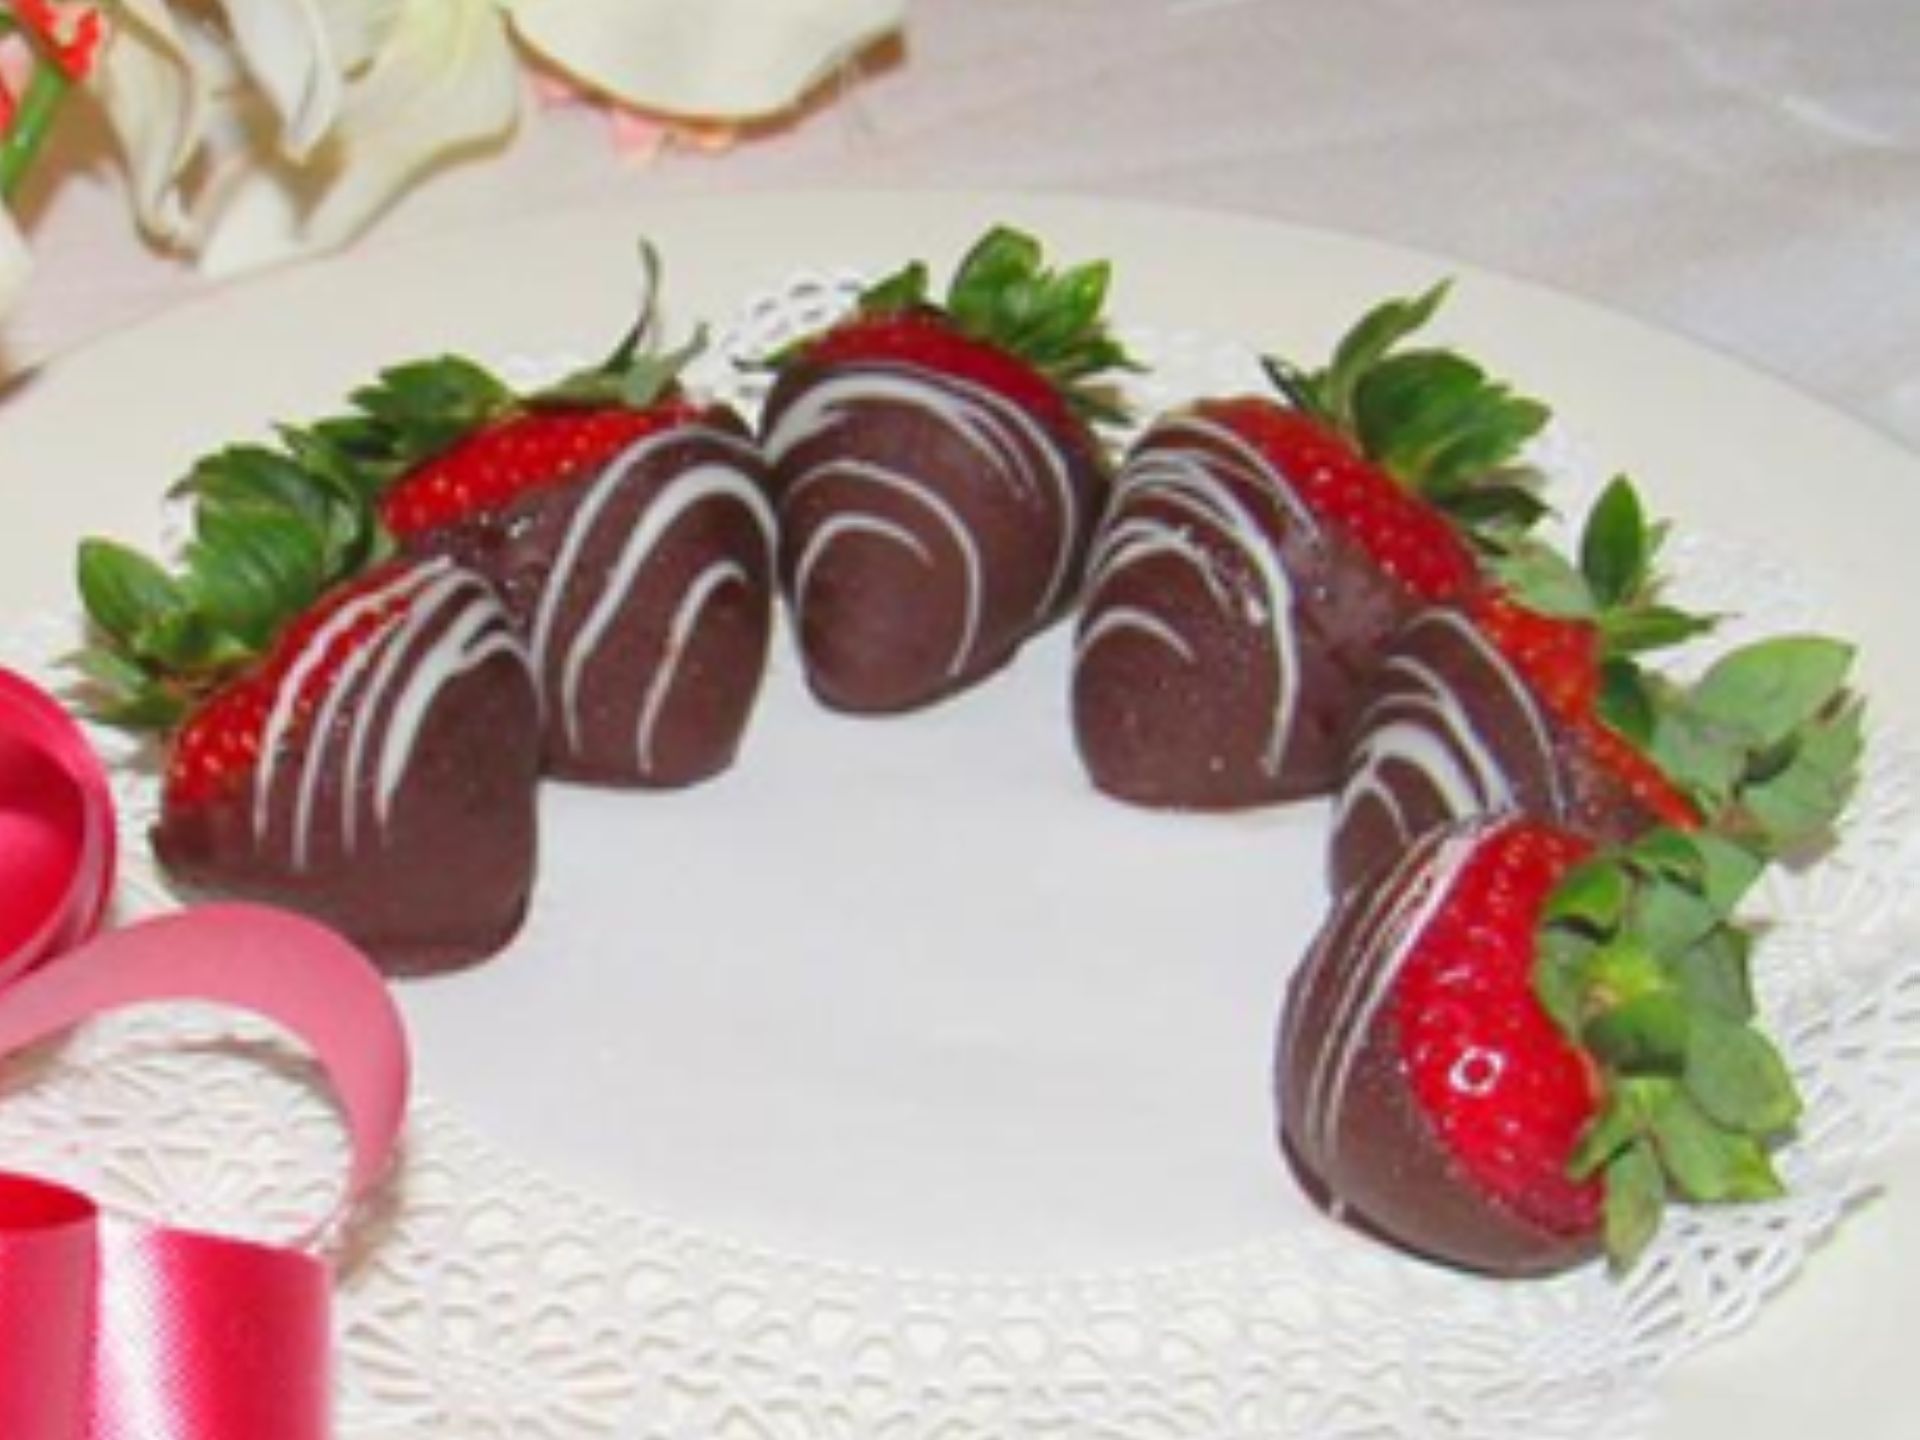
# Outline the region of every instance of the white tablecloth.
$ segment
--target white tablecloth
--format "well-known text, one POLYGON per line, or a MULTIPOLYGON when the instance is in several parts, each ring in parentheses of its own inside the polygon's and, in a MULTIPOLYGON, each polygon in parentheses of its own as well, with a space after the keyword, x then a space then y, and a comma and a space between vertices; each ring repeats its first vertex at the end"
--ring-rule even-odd
MULTIPOLYGON (((633 196, 806 187, 1000 187, 1059 190, 1228 209, 1362 233, 1543 281, 1733 352, 1906 441, 1920 446, 1920 5, 1903 0, 1389 0, 922 0, 902 54, 880 58, 804 122, 713 156, 682 150, 644 168, 614 155, 597 120, 577 109, 535 112, 503 156, 447 173, 410 197, 361 242, 376 247, 514 213, 633 196)), ((1879 1273, 1874 1257, 1920 1246, 1920 1203, 1873 1207, 1754 1330, 1669 1377, 1663 1437, 1795 1437, 1824 1430, 1831 1393, 1883 1393, 1908 1363, 1897 1315, 1861 1305, 1879 1273)), ((40 270, 0 344, 0 374, 28 365, 217 284, 139 245, 99 135, 69 129, 63 153, 87 167, 27 197, 40 270)), ((1889 1409, 1874 1436, 1910 1435, 1907 1421, 1889 1409)), ((1768 483, 1819 484, 1820 476, 1781 475, 1768 483)))

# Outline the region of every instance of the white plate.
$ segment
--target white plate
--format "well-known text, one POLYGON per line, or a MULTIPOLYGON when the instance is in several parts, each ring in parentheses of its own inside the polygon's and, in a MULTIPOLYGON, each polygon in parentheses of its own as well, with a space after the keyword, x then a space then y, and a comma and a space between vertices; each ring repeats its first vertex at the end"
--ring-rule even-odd
MULTIPOLYGON (((1137 815, 1086 794, 1066 735, 1057 637, 986 689, 913 720, 860 723, 821 714, 782 662, 737 772, 703 791, 649 800, 549 791, 546 872, 526 941, 492 968, 407 990, 425 1087, 518 1158, 581 1189, 777 1253, 823 1256, 862 1267, 1002 1274, 1013 1282, 1177 1265, 1315 1225, 1273 1157, 1265 1070, 1279 991, 1319 904, 1315 809, 1203 822, 1137 815)), ((644 230, 668 257, 668 325, 721 315, 800 270, 881 269, 917 253, 943 263, 996 218, 1033 228, 1060 257, 1112 256, 1121 319, 1316 355, 1364 303, 1459 275, 1444 333, 1545 398, 1598 461, 1630 472, 1680 526, 1788 560, 1843 631, 1863 641, 1862 680, 1883 720, 1920 725, 1920 672, 1902 663, 1914 585, 1904 547, 1920 527, 1920 466, 1897 448, 1779 385, 1680 342, 1551 293, 1383 246, 1244 220, 1060 199, 923 195, 762 198, 579 213, 277 274, 187 307, 69 358, 0 401, 0 619, 65 605, 73 541, 84 532, 152 540, 157 492, 199 451, 323 409, 376 365, 442 348, 497 361, 595 352, 623 327, 637 281, 630 241, 644 230)), ((1814 1417, 1854 1436, 1892 1435, 1899 1360, 1875 1310, 1920 1292, 1920 1209, 1899 1190, 1850 1229, 1751 1336, 1692 1360, 1670 1377, 1659 1436, 1797 1436, 1814 1417), (1810 1408, 1801 1374, 1853 1375, 1810 1408)))

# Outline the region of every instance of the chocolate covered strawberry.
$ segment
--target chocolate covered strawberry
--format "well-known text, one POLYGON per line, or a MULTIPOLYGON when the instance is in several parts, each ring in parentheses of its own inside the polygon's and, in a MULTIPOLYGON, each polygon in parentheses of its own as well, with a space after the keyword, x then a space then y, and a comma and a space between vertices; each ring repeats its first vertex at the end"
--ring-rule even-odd
POLYGON ((1439 289, 1374 309, 1342 340, 1328 368, 1312 374, 1271 363, 1279 394, 1203 400, 1161 418, 1132 450, 1116 481, 1114 500, 1096 544, 1079 629, 1073 679, 1074 726, 1081 758, 1098 788, 1129 801, 1167 807, 1230 808, 1320 794, 1336 785, 1351 723, 1385 640, 1422 604, 1459 599, 1483 585, 1479 539, 1523 529, 1542 509, 1511 463, 1547 414, 1451 351, 1402 347, 1441 301, 1439 289))
POLYGON ((82 550, 80 580, 98 642, 82 659, 108 716, 170 731, 155 852, 170 875, 190 885, 287 906, 332 924, 394 973, 436 970, 482 958, 506 944, 522 920, 533 875, 540 716, 523 646, 488 582, 446 558, 392 560, 317 595, 307 576, 272 571, 274 549, 236 522, 199 540, 177 576, 117 547, 92 541, 82 550))
POLYGON ((1495 583, 1453 603, 1430 606, 1412 616, 1386 646, 1351 742, 1335 814, 1330 869, 1336 891, 1386 863, 1425 828, 1478 814, 1522 812, 1607 844, 1619 844, 1657 825, 1732 830, 1774 847, 1791 843, 1791 817, 1758 818, 1750 806, 1790 762, 1847 774, 1858 749, 1858 711, 1846 689, 1850 651, 1818 637, 1779 637, 1724 657, 1690 687, 1672 683, 1643 667, 1649 651, 1700 634, 1710 623, 1665 604, 1655 561, 1663 528, 1647 523, 1632 485, 1617 479, 1595 505, 1581 538, 1577 566, 1534 542, 1512 545, 1490 562, 1495 583))
POLYGON ((445 358, 394 367, 354 395, 354 414, 288 436, 296 458, 312 474, 337 476, 374 503, 385 534, 404 554, 450 554, 494 581, 527 644, 547 719, 546 764, 550 774, 603 785, 677 786, 708 778, 733 762, 760 688, 771 629, 774 520, 759 456, 742 421, 726 406, 693 401, 676 378, 690 350, 664 355, 642 347, 651 311, 604 364, 535 393, 519 393, 468 360, 445 358))
POLYGON ((830 706, 853 711, 893 711, 922 704, 971 684, 1009 659, 1029 636, 1058 617, 1078 594, 1086 548, 1106 498, 1103 456, 1089 422, 1113 415, 1098 387, 1103 377, 1128 362, 1100 318, 1109 276, 1103 263, 1050 273, 1031 238, 1000 228, 986 235, 961 262, 943 304, 929 298, 926 268, 916 264, 867 291, 853 316, 785 354, 761 424, 781 520, 780 568, 810 686, 830 706))
POLYGON ((1656 829, 1626 848, 1596 850, 1585 838, 1521 817, 1479 818, 1425 832, 1390 869, 1343 895, 1291 983, 1277 1058, 1281 1142, 1306 1188, 1334 1215, 1406 1249, 1452 1265, 1502 1275, 1550 1273, 1605 1250, 1617 1264, 1629 1263, 1652 1237, 1667 1199, 1710 1203, 1764 1199, 1780 1191, 1771 1153, 1792 1130, 1799 1104, 1784 1063, 1756 1026, 1747 934, 1729 916, 1763 864, 1754 853, 1716 837, 1656 829))

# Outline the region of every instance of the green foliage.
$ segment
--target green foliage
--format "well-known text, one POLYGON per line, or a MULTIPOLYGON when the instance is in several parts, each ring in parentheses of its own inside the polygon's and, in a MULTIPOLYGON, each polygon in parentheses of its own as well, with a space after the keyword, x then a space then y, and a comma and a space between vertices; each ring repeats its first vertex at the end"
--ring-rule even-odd
POLYGON ((1400 347, 1431 320, 1448 292, 1444 283, 1418 296, 1391 299, 1369 311, 1339 341, 1327 366, 1310 372, 1276 357, 1266 360, 1267 373, 1288 402, 1347 435, 1381 468, 1449 514, 1471 536, 1489 544, 1525 533, 1546 511, 1535 492, 1537 478, 1514 466, 1521 449, 1543 426, 1550 413, 1540 402, 1518 395, 1470 359, 1448 350, 1400 347))
POLYGON ((870 316, 934 309, 942 310, 960 333, 1013 353, 1050 379, 1079 415, 1092 421, 1120 423, 1127 415, 1109 385, 1114 373, 1139 368, 1111 332, 1103 313, 1111 281, 1111 266, 1102 260, 1056 271, 1048 268, 1040 245, 1032 236, 1002 225, 985 233, 959 262, 943 303, 932 300, 928 267, 916 261, 866 289, 860 300, 860 313, 870 316))
POLYGON ((1753 854, 1713 834, 1661 828, 1626 846, 1599 853, 1563 876, 1542 914, 1536 973, 1537 993, 1558 1024, 1594 1060, 1605 1100, 1570 1158, 1569 1173, 1578 1178, 1605 1176, 1607 1247, 1616 1266, 1630 1264, 1655 1234, 1667 1199, 1714 1204, 1767 1198, 1780 1192, 1769 1154, 1797 1124, 1801 1105, 1793 1079, 1772 1042, 1757 1028, 1749 968, 1751 937, 1733 913, 1763 868, 1753 854))

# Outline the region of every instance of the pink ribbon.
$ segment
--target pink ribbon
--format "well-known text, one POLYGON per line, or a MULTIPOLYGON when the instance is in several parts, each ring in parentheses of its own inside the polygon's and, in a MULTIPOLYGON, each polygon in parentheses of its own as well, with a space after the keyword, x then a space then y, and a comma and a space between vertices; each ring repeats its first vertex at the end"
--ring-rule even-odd
MULTIPOLYGON (((7 1440, 324 1440, 330 1433, 330 1274, 307 1249, 259 1245, 103 1215, 85 1195, 44 1181, 0 1172, 0 1436, 7 1440)), ((329 930, 293 915, 250 905, 209 906, 144 922, 88 940, 113 890, 113 810, 101 766, 64 712, 42 692, 0 669, 0 1059, 103 1012, 164 999, 208 1001, 263 1015, 309 1048, 340 1104, 352 1159, 337 1207, 314 1233, 328 1231, 386 1170, 403 1123, 408 1081, 405 1033, 384 982, 361 954, 329 930)))

